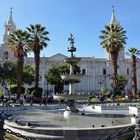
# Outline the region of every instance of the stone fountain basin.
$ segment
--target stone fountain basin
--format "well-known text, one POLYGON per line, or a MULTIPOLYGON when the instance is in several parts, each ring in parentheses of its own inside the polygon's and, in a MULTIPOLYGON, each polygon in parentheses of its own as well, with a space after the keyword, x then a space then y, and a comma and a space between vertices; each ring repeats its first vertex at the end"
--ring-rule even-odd
MULTIPOLYGON (((36 127, 20 126, 14 123, 7 121, 5 121, 5 123, 4 128, 7 129, 7 128, 12 130, 13 131, 17 133, 19 133, 23 135, 28 137, 35 138, 38 140, 97 140, 98 138, 102 138, 106 136, 111 135, 121 130, 125 130, 126 128, 134 126, 134 124, 121 125, 112 127, 108 127, 102 128, 104 127, 94 128, 62 128, 40 127, 36 127)), ((121 140, 124 140, 129 139, 134 137, 134 132, 132 131, 126 135, 122 136, 118 136, 119 138, 117 139, 121 140)))
MULTIPOLYGON (((105 127, 101 127, 101 124, 104 124, 102 121, 106 120, 104 119, 106 118, 100 118, 100 116, 106 117, 105 116, 107 115, 103 114, 95 113, 96 117, 94 118, 87 116, 79 115, 75 114, 74 117, 74 122, 72 123, 76 125, 76 126, 63 126, 62 128, 61 124, 66 123, 70 123, 71 124, 70 120, 64 119, 63 116, 63 110, 59 109, 53 110, 42 110, 38 109, 32 110, 29 109, 28 111, 26 110, 25 112, 23 111, 18 114, 17 114, 12 118, 8 120, 5 120, 5 123, 4 128, 6 129, 8 128, 17 133, 19 133, 25 136, 29 136, 35 138, 37 138, 37 140, 46 140, 44 139, 51 140, 92 140, 90 139, 95 140, 99 138, 102 138, 106 136, 117 132, 118 131, 122 130, 135 125, 130 123, 130 120, 125 119, 125 113, 124 116, 118 114, 117 116, 118 120, 117 119, 118 124, 114 126, 112 126, 111 121, 113 120, 105 121, 105 123, 109 122, 109 124, 105 124, 107 126, 105 127), (78 125, 78 120, 81 119, 81 123, 79 123, 79 125, 83 124, 83 126, 79 127, 77 125, 78 125), (33 125, 28 125, 25 123, 29 122, 33 125), (96 122, 99 124, 98 128, 95 123, 95 122, 98 121, 96 122), (120 122, 120 117, 124 118, 120 122), (93 128, 92 124, 95 124, 95 128, 93 128), (86 127, 87 123, 88 124, 90 125, 86 127), (96 120, 97 117, 100 120, 96 120), (91 123, 90 119, 93 119, 91 123), (84 118, 87 117, 85 121, 84 118), (54 117, 58 117, 57 119, 54 117), (124 125, 120 125, 120 123, 122 124, 124 125), (77 124, 75 124, 76 121, 77 124), (80 117, 79 119, 77 118, 80 117)), ((133 136, 134 132, 133 131, 128 134, 124 136, 128 138, 133 136)), ((119 140, 125 140, 124 137, 120 136, 119 140)))

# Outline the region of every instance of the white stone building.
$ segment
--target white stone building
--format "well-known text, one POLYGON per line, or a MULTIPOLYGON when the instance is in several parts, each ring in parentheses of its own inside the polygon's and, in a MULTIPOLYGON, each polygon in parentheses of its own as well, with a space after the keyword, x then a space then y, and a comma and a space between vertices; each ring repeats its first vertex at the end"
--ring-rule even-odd
MULTIPOLYGON (((112 65, 110 57, 108 53, 106 52, 105 58, 85 57, 81 57, 81 61, 78 65, 80 66, 82 74, 84 74, 83 78, 82 78, 80 83, 75 85, 75 88, 76 92, 99 91, 101 87, 105 87, 111 90, 110 83, 110 79, 112 75, 112 65)), ((41 86, 44 90, 44 94, 47 90, 53 91, 53 85, 49 85, 45 79, 44 77, 44 73, 52 66, 52 64, 64 63, 64 58, 69 57, 59 53, 57 53, 57 54, 50 57, 41 57, 40 68, 40 88, 41 86)), ((16 28, 16 27, 13 21, 12 15, 12 11, 11 10, 9 19, 7 23, 5 23, 5 29, 3 37, 3 43, 1 44, 0 51, 0 59, 1 63, 2 63, 5 56, 10 60, 14 59, 13 58, 13 55, 8 51, 7 46, 7 41, 9 37, 9 36, 16 28)), ((118 64, 118 73, 122 75, 125 75, 128 79, 128 84, 126 87, 126 91, 131 90, 131 61, 130 59, 126 59, 124 54, 124 50, 120 50, 122 51, 119 53, 118 64)), ((140 60, 137 60, 137 82, 138 92, 140 89, 140 60)), ((34 68, 34 58, 28 57, 29 58, 25 59, 25 63, 27 63, 33 66, 34 68)), ((115 17, 114 11, 113 11, 110 23, 116 24, 117 22, 116 18, 115 17)), ((65 86, 65 90, 69 90, 67 86, 65 86)))

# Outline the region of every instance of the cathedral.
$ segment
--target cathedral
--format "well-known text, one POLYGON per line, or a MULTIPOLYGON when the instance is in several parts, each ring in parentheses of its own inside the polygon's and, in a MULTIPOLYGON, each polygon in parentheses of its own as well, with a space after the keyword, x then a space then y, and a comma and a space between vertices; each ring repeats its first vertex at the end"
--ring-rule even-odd
MULTIPOLYGON (((83 77, 80 82, 81 83, 75 84, 75 90, 77 93, 80 92, 94 92, 99 93, 101 87, 105 87, 109 89, 111 91, 112 89, 110 85, 110 81, 112 76, 112 64, 110 56, 106 51, 105 57, 104 58, 86 57, 81 57, 81 61, 77 64, 80 66, 81 72, 83 75, 83 77)), ((60 64, 64 63, 64 58, 69 57, 59 53, 56 54, 50 57, 41 57, 40 60, 40 83, 39 81, 40 87, 44 88, 43 89, 44 94, 48 91, 53 93, 54 85, 50 85, 45 79, 44 76, 46 71, 54 64, 60 64)), ((4 29, 3 41, 0 47, 0 59, 1 63, 4 61, 5 57, 10 61, 14 59, 14 56, 9 52, 7 48, 7 44, 9 36, 16 28, 16 26, 13 20, 12 14, 11 10, 10 15, 8 21, 6 22, 4 26, 5 31, 4 29)), ((119 52, 118 63, 118 74, 126 76, 128 80, 128 83, 125 89, 125 93, 131 90, 131 59, 125 58, 125 50, 123 49, 119 52)), ((140 91, 140 60, 137 60, 137 83, 138 91, 140 91)), ((34 66, 34 58, 32 57, 27 57, 29 58, 25 58, 25 64, 30 64, 33 68, 34 66)), ((116 24, 117 22, 116 18, 115 17, 114 11, 113 10, 111 20, 109 24, 116 24)), ((64 87, 64 92, 69 90, 68 89, 68 85, 64 87)))

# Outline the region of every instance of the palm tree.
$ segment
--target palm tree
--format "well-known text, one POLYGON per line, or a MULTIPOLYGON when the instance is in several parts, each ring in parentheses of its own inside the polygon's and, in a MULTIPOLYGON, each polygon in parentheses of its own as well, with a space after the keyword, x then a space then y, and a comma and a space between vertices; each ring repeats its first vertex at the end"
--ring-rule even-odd
POLYGON ((22 78, 23 70, 24 60, 24 56, 28 55, 27 54, 28 48, 27 43, 28 37, 29 39, 29 34, 25 31, 23 31, 19 29, 17 30, 16 30, 11 34, 9 39, 8 41, 8 45, 10 49, 13 53, 14 55, 17 59, 16 58, 17 64, 17 99, 19 99, 21 94, 22 78))
POLYGON ((118 55, 120 50, 123 49, 124 45, 125 43, 126 45, 126 40, 127 38, 125 34, 126 34, 126 30, 125 32, 122 27, 118 24, 108 24, 110 25, 106 25, 104 30, 101 31, 102 35, 100 36, 101 42, 102 47, 110 54, 112 62, 113 68, 113 75, 114 83, 114 87, 115 89, 117 85, 116 83, 117 69, 117 65, 118 55))
POLYGON ((40 59, 40 55, 41 49, 42 51, 44 47, 48 46, 49 45, 45 42, 51 40, 46 36, 50 33, 47 31, 46 32, 46 27, 44 27, 39 24, 34 24, 36 25, 30 25, 30 27, 27 27, 27 31, 28 31, 30 35, 29 46, 31 50, 32 52, 33 50, 35 62, 35 89, 36 93, 37 93, 39 82, 39 73, 40 59))
POLYGON ((132 78, 131 76, 132 80, 131 78, 132 92, 133 96, 136 96, 137 92, 137 79, 136 74, 137 76, 136 71, 136 66, 137 56, 140 55, 140 50, 139 50, 135 48, 132 48, 128 49, 128 50, 127 54, 131 56, 132 62, 132 78))

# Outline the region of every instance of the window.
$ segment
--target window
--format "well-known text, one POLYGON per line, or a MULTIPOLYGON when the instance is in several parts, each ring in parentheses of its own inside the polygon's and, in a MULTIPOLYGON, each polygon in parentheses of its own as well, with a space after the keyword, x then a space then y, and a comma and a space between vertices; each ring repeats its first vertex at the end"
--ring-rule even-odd
POLYGON ((103 75, 106 75, 106 69, 103 69, 103 75))
POLYGON ((86 74, 86 70, 84 69, 82 69, 82 74, 86 74))
POLYGON ((127 68, 127 75, 129 75, 129 68, 127 68))

